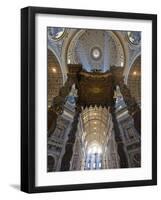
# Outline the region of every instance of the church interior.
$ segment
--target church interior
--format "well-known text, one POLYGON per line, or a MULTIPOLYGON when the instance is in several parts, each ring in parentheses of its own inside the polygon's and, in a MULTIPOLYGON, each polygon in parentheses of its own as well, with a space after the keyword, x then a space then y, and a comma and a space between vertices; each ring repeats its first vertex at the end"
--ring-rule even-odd
POLYGON ((47 27, 47 71, 48 75, 47 84, 47 110, 48 114, 47 125, 47 172, 90 170, 129 168, 141 167, 141 32, 133 31, 129 31, 85 29, 54 27, 47 27))

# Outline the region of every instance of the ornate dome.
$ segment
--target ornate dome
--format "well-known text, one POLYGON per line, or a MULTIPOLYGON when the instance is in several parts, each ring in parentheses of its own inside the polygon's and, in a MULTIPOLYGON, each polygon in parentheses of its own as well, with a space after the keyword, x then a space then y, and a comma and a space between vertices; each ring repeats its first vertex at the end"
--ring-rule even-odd
POLYGON ((67 58, 67 62, 69 63, 82 64, 84 69, 89 72, 92 71, 97 71, 104 72, 110 69, 110 66, 123 66, 124 64, 124 53, 123 48, 118 38, 115 34, 115 33, 111 31, 89 30, 82 30, 77 33, 71 42, 68 49, 67 58))

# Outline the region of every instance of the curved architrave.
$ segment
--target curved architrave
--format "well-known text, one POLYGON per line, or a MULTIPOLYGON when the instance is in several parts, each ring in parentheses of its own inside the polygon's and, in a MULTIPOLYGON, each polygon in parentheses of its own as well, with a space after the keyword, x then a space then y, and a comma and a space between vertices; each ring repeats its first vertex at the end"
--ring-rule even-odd
POLYGON ((127 44, 126 46, 126 41, 124 37, 124 35, 117 31, 113 31, 114 34, 115 32, 115 34, 119 40, 122 46, 124 53, 124 67, 123 65, 124 71, 128 66, 128 62, 129 52, 127 44))
POLYGON ((125 36, 119 32, 115 31, 115 32, 117 36, 120 40, 120 42, 122 45, 124 52, 125 57, 124 55, 125 60, 124 63, 124 67, 123 74, 125 78, 126 79, 129 69, 129 49, 127 40, 125 36))
POLYGON ((136 54, 131 62, 130 66, 127 68, 126 73, 124 77, 125 79, 124 80, 126 85, 128 83, 128 79, 130 71, 132 67, 135 62, 139 57, 140 55, 141 57, 141 52, 140 52, 136 54))
POLYGON ((124 65, 121 67, 125 68, 127 66, 127 62, 128 58, 127 60, 128 54, 128 50, 125 44, 126 44, 125 41, 124 37, 123 36, 120 32, 116 31, 111 31, 116 37, 119 41, 123 49, 124 57, 124 65))
POLYGON ((62 64, 64 70, 65 68, 67 74, 68 72, 68 68, 66 60, 67 62, 67 56, 68 48, 70 44, 70 43, 74 36, 78 31, 79 30, 74 30, 74 28, 71 32, 71 29, 67 36, 69 38, 64 40, 61 54, 62 56, 62 62, 61 60, 62 64))
POLYGON ((50 50, 56 58, 59 64, 61 71, 63 79, 63 84, 64 84, 66 80, 65 75, 66 74, 67 74, 66 70, 63 66, 59 57, 56 52, 51 46, 52 45, 48 44, 48 50, 50 50))
POLYGON ((47 52, 47 72, 48 78, 47 82, 48 86, 47 88, 48 94, 48 107, 50 107, 52 103, 53 99, 53 97, 56 97, 59 93, 60 89, 63 85, 63 76, 61 68, 59 61, 54 53, 48 47, 47 52))
MULTIPOLYGON (((140 69, 139 73, 139 77, 138 74, 136 78, 135 75, 133 75, 131 74, 133 70, 133 67, 136 71, 138 68, 138 64, 139 60, 141 63, 141 54, 138 54, 138 56, 136 56, 131 65, 130 68, 127 79, 127 83, 128 87, 130 90, 133 97, 135 97, 135 98, 138 102, 139 104, 140 102, 140 98, 141 100, 139 89, 133 91, 132 88, 131 81, 135 81, 135 88, 138 88, 139 87, 140 89, 139 85, 141 86, 141 85, 140 81, 139 83, 137 82, 141 80, 140 79, 141 75, 141 69, 140 69), (139 79, 137 78, 138 76, 139 78, 139 79)), ((141 67, 139 64, 139 68, 141 68, 141 67)))
MULTIPOLYGON (((75 33, 73 37, 74 38, 71 38, 70 42, 69 42, 65 57, 66 62, 67 61, 68 53, 68 52, 71 47, 73 41, 76 41, 83 35, 86 30, 84 29, 79 30, 79 28, 75 33)), ((75 49, 76 42, 74 44, 74 48, 72 49, 75 49)), ((74 64, 75 62, 74 56, 73 58, 74 62, 73 60, 74 63, 71 64, 74 64)))

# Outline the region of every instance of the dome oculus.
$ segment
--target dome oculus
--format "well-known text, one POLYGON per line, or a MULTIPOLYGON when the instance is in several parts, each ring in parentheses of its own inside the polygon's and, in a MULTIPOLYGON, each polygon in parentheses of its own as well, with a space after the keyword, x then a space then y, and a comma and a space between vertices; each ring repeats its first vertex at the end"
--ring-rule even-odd
POLYGON ((98 47, 93 47, 91 50, 91 57, 95 60, 99 60, 101 58, 102 54, 101 49, 98 47))

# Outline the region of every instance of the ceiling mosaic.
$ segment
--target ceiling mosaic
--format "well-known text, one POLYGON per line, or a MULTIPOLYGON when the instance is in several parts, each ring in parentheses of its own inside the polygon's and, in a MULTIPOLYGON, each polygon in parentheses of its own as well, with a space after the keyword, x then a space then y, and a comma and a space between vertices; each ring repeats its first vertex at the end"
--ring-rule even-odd
POLYGON ((130 42, 134 45, 139 45, 141 41, 141 32, 139 31, 130 31, 132 32, 127 32, 127 35, 130 42))

